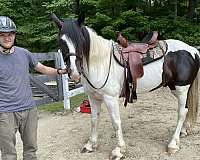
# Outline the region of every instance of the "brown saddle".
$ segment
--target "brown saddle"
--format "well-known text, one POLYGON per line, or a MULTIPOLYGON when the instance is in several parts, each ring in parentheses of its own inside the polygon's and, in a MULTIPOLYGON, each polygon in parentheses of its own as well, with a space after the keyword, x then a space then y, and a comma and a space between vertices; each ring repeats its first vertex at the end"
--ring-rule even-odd
POLYGON ((122 46, 122 53, 123 59, 127 62, 127 66, 126 67, 128 71, 126 72, 129 74, 125 75, 125 84, 126 84, 122 92, 122 96, 125 97, 126 97, 125 104, 124 104, 126 107, 127 102, 132 103, 133 101, 133 99, 137 99, 136 89, 137 85, 137 79, 142 77, 144 73, 143 68, 143 56, 147 53, 149 49, 152 49, 156 47, 158 43, 157 36, 158 38, 158 32, 156 31, 152 31, 147 34, 140 43, 128 43, 128 40, 123 36, 121 32, 118 33, 118 35, 117 40, 118 44, 122 46), (127 95, 128 93, 128 97, 127 95))
POLYGON ((156 47, 158 40, 157 41, 158 33, 157 31, 151 31, 144 37, 141 43, 131 43, 129 44, 127 39, 124 36, 123 38, 121 31, 119 34, 118 32, 117 42, 123 47, 122 51, 124 58, 124 59, 128 61, 133 79, 136 79, 142 77, 144 73, 143 70, 143 64, 142 60, 143 56, 142 54, 146 54, 149 49, 156 47))

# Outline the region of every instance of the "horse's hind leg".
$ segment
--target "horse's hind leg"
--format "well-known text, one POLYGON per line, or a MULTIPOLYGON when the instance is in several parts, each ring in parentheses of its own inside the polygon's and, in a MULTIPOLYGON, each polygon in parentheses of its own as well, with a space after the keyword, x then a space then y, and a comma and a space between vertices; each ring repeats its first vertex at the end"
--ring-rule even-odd
POLYGON ((83 153, 87 152, 91 152, 96 151, 97 147, 98 132, 98 128, 99 120, 101 109, 102 100, 98 100, 93 98, 90 96, 89 95, 89 99, 91 107, 91 136, 87 142, 84 146, 81 152, 83 153))
POLYGON ((172 154, 179 150, 180 144, 180 136, 181 130, 187 114, 188 110, 188 108, 186 106, 187 94, 189 89, 189 85, 185 86, 178 86, 174 87, 177 88, 171 92, 177 97, 178 101, 178 117, 176 129, 169 144, 168 145, 168 151, 171 155, 172 154))
MULTIPOLYGON (((188 129, 187 125, 188 125, 186 121, 186 118, 181 129, 181 131, 180 136, 183 137, 187 135, 187 127, 188 129)), ((174 96, 178 99, 178 94, 177 96, 176 91, 173 90, 171 91, 174 96)))
POLYGON ((119 110, 119 104, 118 97, 106 96, 104 96, 104 100, 106 104, 106 106, 110 115, 113 127, 115 131, 117 139, 118 139, 118 146, 113 150, 112 151, 109 158, 111 160, 118 160, 124 157, 123 153, 125 152, 126 148, 125 143, 123 137, 121 125, 121 122, 119 110))

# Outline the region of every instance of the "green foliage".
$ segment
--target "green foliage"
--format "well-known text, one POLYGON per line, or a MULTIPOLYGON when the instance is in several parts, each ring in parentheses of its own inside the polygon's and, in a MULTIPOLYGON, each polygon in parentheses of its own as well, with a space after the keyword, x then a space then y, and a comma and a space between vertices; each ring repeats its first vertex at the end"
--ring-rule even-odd
POLYGON ((98 1, 99 3, 99 12, 103 13, 109 16, 114 17, 118 16, 120 12, 122 4, 123 4, 123 0, 100 0, 98 1))
POLYGON ((93 15, 92 16, 96 14, 97 10, 97 4, 98 6, 97 1, 93 0, 88 0, 90 1, 86 0, 82 0, 81 2, 80 11, 84 13, 89 16, 89 15, 93 15))
POLYGON ((68 18, 77 18, 77 9, 81 13, 85 13, 86 17, 86 24, 95 30, 99 34, 109 39, 116 39, 115 34, 116 31, 122 31, 130 41, 138 41, 138 34, 141 32, 146 32, 151 30, 155 30, 159 31, 161 39, 165 39, 172 38, 181 40, 192 45, 199 45, 200 21, 200 2, 198 2, 196 9, 196 17, 192 20, 196 22, 189 22, 186 18, 188 11, 188 4, 189 0, 166 0, 162 1, 158 0, 142 0, 144 1, 136 0, 75 0, 21 0, 0 0, 0 15, 8 16, 13 19, 17 26, 17 45, 28 48, 30 51, 37 52, 47 52, 57 50, 57 36, 58 30, 50 19, 49 17, 50 13, 54 13, 63 19, 68 18), (177 2, 177 17, 175 14, 175 2, 177 2), (79 1, 79 6, 77 5, 79 1))
POLYGON ((150 27, 151 25, 151 30, 157 30, 162 38, 163 39, 177 39, 185 42, 191 45, 195 46, 199 45, 199 40, 200 26, 198 25, 187 21, 183 18, 178 18, 175 20, 173 20, 165 18, 161 18, 157 19, 151 20, 150 27))
POLYGON ((123 30, 122 31, 125 37, 130 41, 137 41, 138 39, 136 35, 135 28, 132 27, 128 27, 123 30))
POLYGON ((135 19, 135 17, 139 15, 140 14, 136 12, 131 10, 127 10, 129 11, 123 11, 125 12, 121 13, 120 17, 125 21, 126 26, 137 25, 135 19))
POLYGON ((92 28, 93 28, 98 32, 104 27, 108 25, 109 25, 112 20, 113 19, 108 16, 104 14, 102 14, 98 12, 97 12, 94 17, 89 19, 88 22, 92 28))
POLYGON ((124 20, 120 17, 114 20, 113 21, 112 26, 113 24, 113 28, 114 26, 116 30, 121 31, 125 28, 126 28, 126 21, 124 20))
POLYGON ((114 39, 116 34, 114 28, 111 26, 108 26, 104 27, 101 31, 101 32, 103 36, 104 37, 108 39, 114 39))

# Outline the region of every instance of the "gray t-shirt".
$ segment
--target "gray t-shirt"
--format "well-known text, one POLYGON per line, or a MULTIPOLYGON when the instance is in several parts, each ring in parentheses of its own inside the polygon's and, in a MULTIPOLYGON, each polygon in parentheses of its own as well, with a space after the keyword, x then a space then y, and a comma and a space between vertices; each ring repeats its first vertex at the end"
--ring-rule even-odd
POLYGON ((31 53, 27 50, 23 48, 17 47, 15 45, 15 49, 14 53, 10 54, 9 55, 0 53, 0 112, 13 112, 25 110, 30 108, 35 107, 35 103, 32 97, 32 91, 30 86, 29 71, 30 68, 34 68, 38 62, 31 53))

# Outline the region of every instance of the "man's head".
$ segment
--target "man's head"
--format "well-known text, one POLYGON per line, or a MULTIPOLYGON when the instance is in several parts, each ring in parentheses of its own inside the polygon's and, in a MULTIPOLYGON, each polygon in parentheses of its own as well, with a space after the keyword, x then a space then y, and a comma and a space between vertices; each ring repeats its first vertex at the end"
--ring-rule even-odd
POLYGON ((8 52, 9 53, 13 46, 15 41, 15 37, 16 27, 15 23, 8 17, 4 16, 0 16, 0 46, 2 51, 6 53, 8 52))

